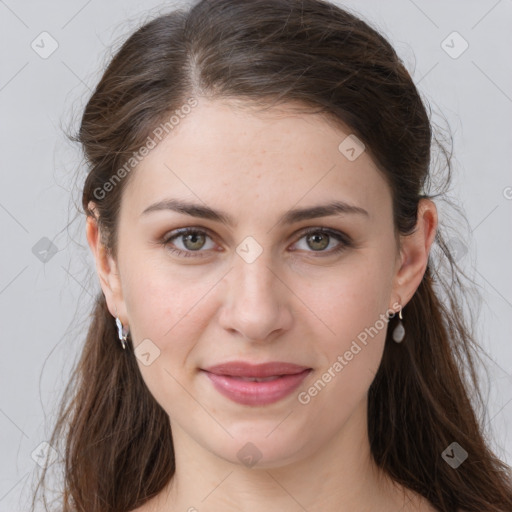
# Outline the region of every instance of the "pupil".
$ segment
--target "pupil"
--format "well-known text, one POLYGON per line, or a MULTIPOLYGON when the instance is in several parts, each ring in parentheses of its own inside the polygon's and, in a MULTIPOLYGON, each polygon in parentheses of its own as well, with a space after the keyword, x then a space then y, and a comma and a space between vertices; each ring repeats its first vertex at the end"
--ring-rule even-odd
MULTIPOLYGON (((313 238, 313 243, 317 243, 318 242, 318 238, 322 238, 323 236, 325 239, 325 235, 323 234, 315 234, 310 237, 313 238)), ((324 248, 326 247, 325 243, 319 248, 324 248)))
POLYGON ((197 238, 201 236, 200 234, 187 234, 186 237, 187 241, 191 241, 193 245, 194 244, 197 243, 197 238))

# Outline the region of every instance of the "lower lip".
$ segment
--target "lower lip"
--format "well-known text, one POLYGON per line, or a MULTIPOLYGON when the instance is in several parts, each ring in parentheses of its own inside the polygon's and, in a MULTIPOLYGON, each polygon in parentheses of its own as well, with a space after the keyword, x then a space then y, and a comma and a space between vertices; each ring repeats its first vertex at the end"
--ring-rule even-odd
POLYGON ((217 375, 203 370, 218 391, 224 396, 235 402, 246 405, 253 405, 257 406, 270 404, 278 401, 292 393, 303 381, 312 369, 307 369, 300 373, 283 376, 271 381, 261 382, 240 380, 233 377, 222 375, 217 375))

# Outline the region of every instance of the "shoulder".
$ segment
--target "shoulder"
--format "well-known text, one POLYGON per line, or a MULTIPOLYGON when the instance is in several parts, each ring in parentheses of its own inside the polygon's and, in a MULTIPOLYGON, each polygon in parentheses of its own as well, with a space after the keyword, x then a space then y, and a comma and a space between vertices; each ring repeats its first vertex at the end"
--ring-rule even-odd
MULTIPOLYGON (((401 488, 404 492, 403 499, 404 499, 402 509, 403 512, 442 512, 438 508, 433 505, 426 497, 420 494, 409 489, 401 488)), ((455 512, 464 512, 459 510, 455 512)))
MULTIPOLYGON (((422 496, 418 495, 417 494, 417 498, 414 503, 412 502, 409 503, 410 508, 407 508, 408 512, 442 512, 441 510, 432 504, 429 500, 422 496)), ((460 508, 459 508, 454 511, 457 512, 469 512, 460 508)))
POLYGON ((149 500, 136 509, 129 511, 130 512, 153 512, 154 510, 154 508, 152 506, 152 500, 149 500))

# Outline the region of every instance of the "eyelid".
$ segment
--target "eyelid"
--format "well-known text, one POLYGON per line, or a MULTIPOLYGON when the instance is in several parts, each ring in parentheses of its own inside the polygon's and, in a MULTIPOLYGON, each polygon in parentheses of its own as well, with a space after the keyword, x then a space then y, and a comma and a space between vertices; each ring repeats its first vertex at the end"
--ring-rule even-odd
POLYGON ((207 228, 200 226, 187 226, 187 227, 175 229, 165 234, 159 241, 159 243, 173 252, 180 253, 186 253, 192 255, 198 255, 198 257, 203 257, 201 253, 209 252, 204 250, 192 251, 186 251, 177 248, 171 249, 167 246, 171 243, 171 240, 193 233, 198 233, 203 234, 215 241, 215 237, 211 231, 207 228))
MULTIPOLYGON (((352 238, 344 232, 337 229, 323 226, 310 226, 301 228, 294 233, 295 244, 309 234, 324 233, 333 238, 339 242, 338 246, 328 251, 306 251, 313 255, 318 254, 318 257, 332 255, 334 255, 346 249, 354 246, 352 238)), ((201 226, 189 226, 173 230, 167 233, 160 239, 160 243, 167 248, 172 240, 195 232, 206 235, 215 241, 216 235, 208 228, 201 226)), ((200 253, 207 253, 212 250, 202 250, 192 251, 175 248, 169 249, 171 252, 182 253, 196 257, 205 257, 200 253)), ((297 251, 294 248, 293 252, 297 251)))

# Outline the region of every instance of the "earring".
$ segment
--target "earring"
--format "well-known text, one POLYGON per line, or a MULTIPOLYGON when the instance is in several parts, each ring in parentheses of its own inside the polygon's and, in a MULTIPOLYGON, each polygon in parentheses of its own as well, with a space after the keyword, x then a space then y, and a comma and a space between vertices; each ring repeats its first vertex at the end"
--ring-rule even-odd
MULTIPOLYGON (((124 349, 126 349, 127 338, 129 333, 129 332, 128 328, 124 327, 123 327, 122 323, 116 315, 115 319, 116 324, 118 331, 118 336, 124 349)), ((116 314, 117 316, 117 306, 116 308, 116 314)))
POLYGON ((401 323, 402 315, 402 308, 401 306, 399 313, 399 319, 398 324, 394 329, 392 335, 393 340, 397 343, 401 343, 404 338, 405 334, 405 329, 402 322, 401 323))

